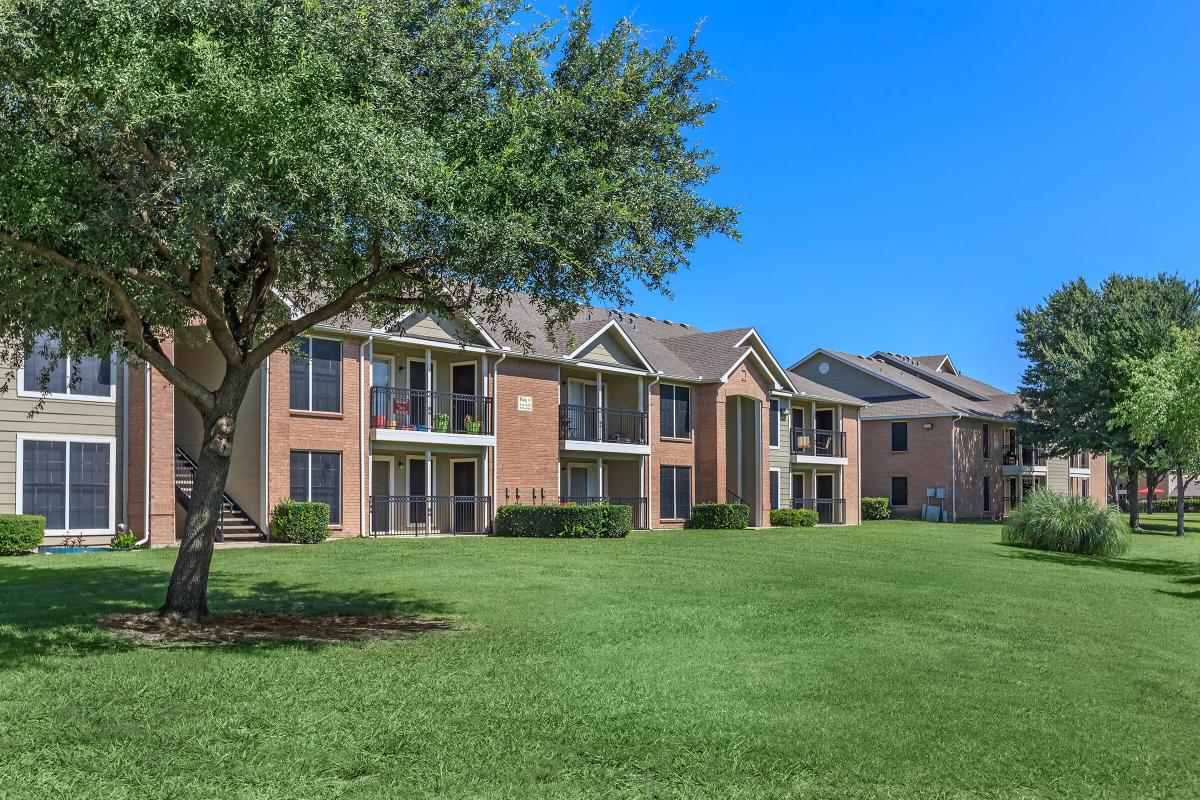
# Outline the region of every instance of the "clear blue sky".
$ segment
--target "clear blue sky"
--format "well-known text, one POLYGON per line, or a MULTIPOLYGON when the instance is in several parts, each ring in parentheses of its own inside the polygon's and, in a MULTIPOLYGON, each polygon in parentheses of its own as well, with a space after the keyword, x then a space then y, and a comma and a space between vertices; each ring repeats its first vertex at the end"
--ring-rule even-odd
MULTIPOLYGON (((1095 282, 1112 272, 1199 274, 1200 229, 1200 4, 1155 2, 755 2, 724 0, 595 0, 595 18, 604 29, 626 14, 655 33, 685 36, 705 17, 701 41, 726 79, 708 88, 723 105, 698 137, 715 151, 724 171, 709 188, 709 197, 742 209, 742 244, 711 240, 697 248, 691 269, 674 277, 675 303, 641 292, 634 310, 712 329, 757 326, 785 366, 820 345, 866 354, 881 348, 915 355, 949 351, 962 371, 1006 388, 1015 388, 1023 365, 1015 349, 1015 313, 1079 274, 1095 282)), ((554 14, 558 4, 538 1, 538 8, 554 14)))

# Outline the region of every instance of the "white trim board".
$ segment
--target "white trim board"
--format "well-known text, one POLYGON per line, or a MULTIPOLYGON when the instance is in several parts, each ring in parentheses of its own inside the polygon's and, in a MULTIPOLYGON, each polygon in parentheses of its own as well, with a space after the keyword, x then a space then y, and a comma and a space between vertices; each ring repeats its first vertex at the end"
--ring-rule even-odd
POLYGON ((116 482, 117 440, 115 436, 93 436, 85 435, 17 433, 16 438, 16 514, 25 513, 23 509, 23 480, 24 476, 23 447, 25 441, 46 441, 67 443, 66 451, 64 493, 64 519, 68 526, 64 528, 45 529, 46 536, 93 535, 111 535, 115 532, 116 518, 116 482), (70 443, 100 443, 109 445, 109 519, 107 528, 73 529, 69 527, 70 520, 70 443))

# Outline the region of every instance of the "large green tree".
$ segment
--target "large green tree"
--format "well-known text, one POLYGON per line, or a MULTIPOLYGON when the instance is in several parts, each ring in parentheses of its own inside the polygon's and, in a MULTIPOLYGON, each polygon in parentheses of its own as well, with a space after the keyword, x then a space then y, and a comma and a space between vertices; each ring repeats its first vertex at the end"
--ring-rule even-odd
POLYGON ((716 169, 710 153, 689 139, 715 107, 701 92, 713 71, 694 39, 648 46, 640 30, 623 21, 597 36, 586 4, 560 25, 541 22, 512 1, 498 0, 0 0, 0 336, 8 363, 28 355, 38 332, 51 333, 69 354, 115 353, 158 370, 203 416, 204 439, 181 545, 163 612, 204 615, 214 533, 237 428, 237 414, 252 374, 266 357, 309 328, 351 310, 383 326, 410 307, 445 312, 467 309, 502 328, 504 302, 516 291, 528 292, 551 320, 562 321, 585 299, 623 305, 633 282, 661 291, 701 236, 735 233, 736 214, 699 194, 716 169), (170 361, 166 344, 178 329, 202 324, 225 363, 224 378, 214 391, 170 361))
POLYGON ((1019 333, 1018 350, 1028 360, 1020 388, 1028 435, 1054 455, 1063 456, 1082 451, 1117 454, 1127 466, 1130 525, 1136 528, 1139 521, 1137 493, 1138 470, 1152 468, 1162 459, 1154 446, 1140 442, 1117 413, 1118 404, 1129 394, 1133 364, 1147 362, 1170 345, 1178 328, 1193 328, 1200 320, 1200 285, 1164 273, 1153 277, 1111 275, 1095 290, 1081 278, 1066 284, 1037 306, 1018 312, 1019 333))
POLYGON ((1144 445, 1158 448, 1175 470, 1177 485, 1176 507, 1177 535, 1184 536, 1185 489, 1200 473, 1200 329, 1176 331, 1167 347, 1150 359, 1129 363, 1130 382, 1125 395, 1116 407, 1115 421, 1129 429, 1133 438, 1144 445))

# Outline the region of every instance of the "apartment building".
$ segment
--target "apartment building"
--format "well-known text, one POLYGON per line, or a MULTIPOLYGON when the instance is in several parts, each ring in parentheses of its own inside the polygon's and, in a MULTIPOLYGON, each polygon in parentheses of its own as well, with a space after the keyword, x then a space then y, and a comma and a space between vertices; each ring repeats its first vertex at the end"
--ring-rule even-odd
POLYGON ((1091 496, 1104 502, 1107 495, 1105 457, 1083 453, 1064 459, 1047 458, 1042 451, 1020 442, 1018 396, 961 374, 947 354, 911 357, 881 350, 864 357, 820 347, 794 365, 790 371, 810 381, 868 404, 861 412, 862 497, 888 497, 894 517, 920 517, 926 505, 942 507, 950 520, 1003 517, 1031 489, 1040 485, 1062 493, 1091 496))
MULTIPOLYGON (((350 317, 315 329, 298 342, 301 355, 278 351, 257 371, 240 413, 220 535, 225 540, 263 538, 275 503, 286 497, 329 503, 333 536, 485 533, 500 506, 517 503, 619 503, 631 506, 637 528, 681 527, 698 501, 737 501, 750 506, 751 525, 767 525, 773 507, 813 507, 827 525, 859 522, 858 423, 864 402, 785 371, 753 328, 708 332, 683 323, 596 308, 583 308, 566 329, 552 336, 532 305, 517 297, 508 312, 520 336, 510 339, 471 320, 411 312, 384 330, 350 317)), ((181 532, 202 434, 199 416, 160 374, 105 364, 86 367, 105 376, 106 398, 50 396, 47 407, 87 429, 58 426, 55 434, 41 433, 57 423, 52 416, 18 417, 36 397, 12 397, 10 462, 9 510, 48 514, 48 541, 76 535, 104 539, 120 521, 154 545, 172 544, 181 532), (82 492, 107 495, 104 524, 76 518, 82 492), (17 444, 31 437, 66 436, 61 447, 17 444), (109 469, 107 481, 81 482, 102 467, 109 469), (102 447, 75 448, 90 437, 103 437, 102 447), (99 423, 74 420, 91 414, 99 423)), ((191 374, 216 387, 224 364, 202 329, 184 329, 173 340, 168 354, 191 374)))

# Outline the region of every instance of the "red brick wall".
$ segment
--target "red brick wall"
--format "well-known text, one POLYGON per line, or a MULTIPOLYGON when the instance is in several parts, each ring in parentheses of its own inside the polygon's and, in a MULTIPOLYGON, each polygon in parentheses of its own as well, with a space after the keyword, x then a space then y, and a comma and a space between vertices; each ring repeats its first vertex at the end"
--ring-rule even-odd
POLYGON ((1002 515, 1004 478, 1002 473, 1003 455, 997 441, 1003 442, 1002 427, 994 423, 988 423, 990 443, 989 458, 983 459, 983 421, 962 418, 956 422, 957 489, 956 496, 950 500, 951 509, 956 508, 958 519, 975 519, 996 517, 1002 515), (985 511, 983 507, 984 489, 984 477, 990 477, 990 509, 985 511))
POLYGON ((842 468, 843 478, 843 496, 845 500, 845 524, 857 524, 861 523, 860 464, 859 458, 860 432, 859 409, 852 406, 842 406, 842 428, 845 433, 847 464, 842 468))
POLYGON ((862 433, 862 450, 861 467, 863 472, 862 497, 889 497, 891 476, 906 476, 908 480, 908 507, 894 507, 891 514, 896 517, 919 517, 927 488, 945 487, 947 491, 946 503, 949 508, 951 431, 951 417, 917 418, 908 420, 908 450, 904 453, 891 453, 891 420, 864 420, 861 425, 862 433), (927 430, 921 426, 932 422, 932 428, 927 430))
POLYGON ((702 467, 698 464, 697 443, 697 426, 712 426, 711 411, 706 414, 698 414, 700 407, 715 406, 713 402, 703 403, 699 401, 701 387, 692 386, 692 437, 684 440, 661 437, 660 396, 661 385, 656 383, 650 387, 648 411, 649 439, 651 446, 647 487, 647 500, 650 510, 650 524, 652 528, 682 528, 682 521, 663 522, 661 516, 660 489, 661 465, 692 467, 692 499, 696 503, 697 491, 697 474, 703 468, 715 469, 711 455, 702 467))
MULTIPOLYGON (((176 507, 174 481, 174 387, 159 373, 151 368, 150 407, 151 414, 150 437, 150 524, 150 546, 172 545, 175 541, 175 517, 176 507)), ((141 538, 145 533, 146 506, 145 459, 146 448, 145 427, 146 394, 145 389, 145 370, 131 367, 129 371, 128 400, 128 500, 127 517, 130 528, 141 538)), ((173 343, 168 342, 163 346, 169 358, 173 356, 173 343)))
POLYGON ((531 502, 534 492, 538 502, 557 503, 559 488, 559 446, 558 415, 559 393, 558 367, 553 364, 509 356, 499 364, 495 390, 495 400, 497 411, 496 496, 494 501, 497 508, 516 502, 518 489, 521 503, 531 502), (518 396, 532 397, 532 411, 517 411, 518 396))
POLYGON ((1108 492, 1109 494, 1107 466, 1107 457, 1103 454, 1091 454, 1090 466, 1089 496, 1102 503, 1109 503, 1108 492))
POLYGON ((769 525, 770 507, 769 484, 770 454, 768 433, 770 421, 769 392, 773 384, 756 366, 752 368, 744 361, 730 376, 728 381, 719 385, 717 397, 717 429, 716 447, 718 465, 715 501, 723 503, 726 499, 726 483, 725 442, 726 432, 725 399, 734 396, 749 397, 759 403, 759 459, 761 468, 759 478, 759 525, 769 525))
POLYGON ((363 397, 361 390, 368 378, 360 363, 360 341, 344 340, 342 350, 342 413, 325 413, 290 410, 289 354, 282 349, 269 357, 269 410, 268 505, 272 509, 277 502, 290 496, 290 455, 292 450, 307 450, 337 452, 341 454, 342 492, 341 524, 332 528, 330 535, 344 537, 358 536, 361 532, 362 496, 362 458, 368 446, 362 429, 363 397))

